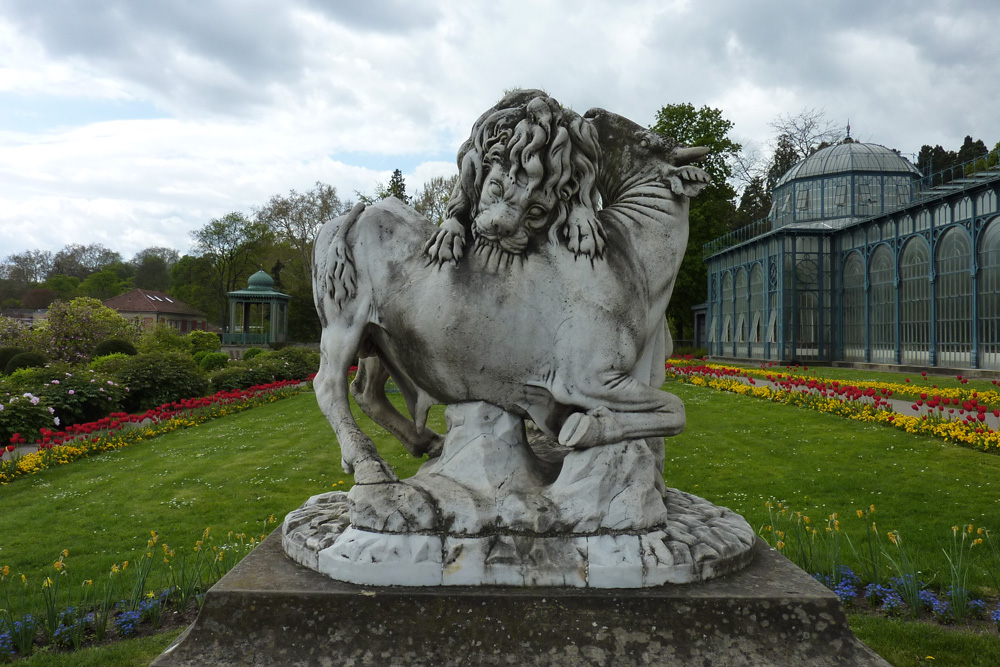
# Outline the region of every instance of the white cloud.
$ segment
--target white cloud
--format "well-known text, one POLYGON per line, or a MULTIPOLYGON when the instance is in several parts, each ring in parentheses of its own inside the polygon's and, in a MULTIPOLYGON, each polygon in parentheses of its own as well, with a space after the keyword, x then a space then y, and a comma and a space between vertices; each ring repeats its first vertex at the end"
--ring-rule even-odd
POLYGON ((658 0, 480 3, 450 0, 429 4, 381 0, 350 4, 292 0, 280 3, 209 0, 199 3, 40 3, 35 0, 5 0, 0 26, 0 258, 30 248, 58 249, 67 243, 101 242, 128 255, 151 244, 188 250, 190 231, 231 210, 249 211, 275 194, 311 188, 317 180, 334 185, 345 200, 387 181, 394 167, 402 169, 412 192, 431 176, 455 174, 454 154, 476 118, 512 86, 542 87, 577 112, 601 105, 647 125, 665 104, 685 102, 716 107, 735 124, 732 137, 761 151, 771 141, 770 121, 779 114, 819 107, 839 124, 850 118, 857 137, 912 152, 927 142, 955 150, 968 133, 992 146, 1000 136, 994 68, 987 47, 1000 17, 1000 5, 951 1, 917 6, 899 0, 831 6, 811 3, 663 2, 658 0))

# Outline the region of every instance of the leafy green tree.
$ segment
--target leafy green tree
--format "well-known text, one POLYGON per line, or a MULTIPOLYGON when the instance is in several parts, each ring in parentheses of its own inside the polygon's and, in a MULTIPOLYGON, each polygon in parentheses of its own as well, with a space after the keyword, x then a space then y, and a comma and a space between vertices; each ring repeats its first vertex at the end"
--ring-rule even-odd
POLYGON ((101 244, 95 243, 90 245, 69 244, 54 255, 52 262, 51 273, 69 275, 77 278, 82 281, 88 276, 122 260, 120 254, 105 247, 101 244))
POLYGON ((41 349, 53 360, 71 363, 77 363, 87 360, 98 343, 109 338, 119 338, 137 344, 142 331, 141 323, 134 319, 127 320, 114 310, 104 306, 95 298, 79 297, 68 302, 56 301, 50 308, 47 320, 38 332, 36 343, 45 346, 41 349))
POLYGON ((404 177, 399 169, 395 169, 386 188, 385 193, 382 194, 381 198, 392 196, 408 204, 410 200, 406 193, 406 187, 404 177))
POLYGON ((114 269, 109 267, 89 276, 80 283, 77 291, 80 295, 102 300, 117 296, 131 289, 131 279, 122 280, 114 269))
POLYGON ((52 290, 44 287, 29 289, 24 295, 22 299, 22 307, 30 309, 46 309, 57 297, 56 293, 52 290))
POLYGON ((772 193, 777 183, 784 174, 802 158, 796 149, 791 138, 787 135, 781 134, 776 140, 774 153, 766 175, 766 188, 768 193, 772 193))
POLYGON ((413 197, 413 207, 419 213, 438 226, 443 222, 451 193, 458 179, 458 174, 449 177, 439 176, 432 178, 424 185, 423 189, 417 191, 413 197))
POLYGON ((323 224, 350 210, 354 202, 341 200, 335 187, 319 182, 310 190, 300 193, 293 190, 287 195, 274 195, 263 208, 255 210, 255 220, 267 225, 275 241, 264 265, 272 267, 270 273, 276 281, 276 288, 292 296, 289 306, 289 335, 293 340, 314 341, 319 339, 321 328, 312 297, 312 259, 314 238, 323 224))
POLYGON ((216 307, 208 312, 217 313, 220 323, 226 323, 226 293, 244 287, 246 281, 260 266, 259 260, 272 241, 272 234, 265 223, 252 219, 239 212, 231 212, 220 218, 214 219, 193 234, 197 250, 211 261, 213 277, 211 285, 216 297, 216 307))
POLYGON ((693 105, 686 103, 665 106, 659 111, 652 130, 690 146, 708 146, 712 152, 698 165, 712 176, 713 183, 691 200, 689 240, 666 316, 675 323, 677 339, 693 339, 693 316, 691 308, 707 300, 707 268, 702 257, 703 245, 739 225, 735 204, 736 192, 729 180, 733 175, 733 163, 742 147, 728 136, 734 124, 723 117, 721 111, 706 106, 696 110, 693 105))
POLYGON ((36 250, 30 250, 20 253, 15 253, 7 256, 3 263, 2 271, 5 277, 26 287, 37 285, 43 283, 52 266, 52 253, 48 251, 36 250))
POLYGON ((165 292, 169 290, 171 285, 170 274, 170 268, 166 260, 162 257, 154 255, 147 255, 141 259, 135 270, 133 281, 133 286, 141 289, 165 292))
POLYGON ((170 270, 171 285, 169 294, 190 306, 209 314, 213 318, 217 315, 218 301, 216 292, 212 287, 212 283, 215 278, 211 259, 207 257, 197 257, 185 254, 170 270))
POLYGON ((60 300, 69 300, 76 294, 80 284, 80 279, 73 276, 62 274, 53 274, 48 277, 43 286, 52 290, 60 300))
POLYGON ((741 227, 754 223, 767 217, 771 206, 771 196, 763 176, 754 176, 744 189, 740 196, 739 206, 737 210, 737 225, 741 227))

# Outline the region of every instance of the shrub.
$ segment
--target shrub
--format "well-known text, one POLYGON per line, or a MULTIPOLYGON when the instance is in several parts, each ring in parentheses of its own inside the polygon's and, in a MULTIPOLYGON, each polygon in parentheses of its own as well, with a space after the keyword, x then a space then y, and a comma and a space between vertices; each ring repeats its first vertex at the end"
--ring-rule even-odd
POLYGON ((7 347, 3 348, 0 348, 0 373, 2 373, 12 358, 27 351, 26 349, 18 347, 7 347))
POLYGON ((130 355, 122 353, 115 353, 96 358, 88 364, 87 368, 97 373, 105 375, 112 378, 117 377, 118 372, 128 358, 135 355, 130 355))
POLYGON ((241 360, 248 360, 253 358, 259 355, 265 351, 260 348, 252 347, 245 350, 242 355, 241 360))
POLYGON ((118 371, 117 382, 127 388, 123 402, 123 409, 128 412, 137 412, 182 399, 204 395, 208 386, 207 377, 189 355, 178 352, 162 351, 137 355, 126 360, 118 371))
POLYGON ((253 361, 277 361, 277 364, 268 366, 277 376, 274 380, 297 380, 304 379, 309 375, 318 371, 320 360, 320 356, 318 351, 303 347, 287 347, 279 351, 268 351, 257 356, 253 361))
POLYGON ((204 371, 209 372, 224 367, 229 363, 230 359, 228 354, 221 352, 206 352, 198 362, 199 365, 204 371))
POLYGON ((0 316, 0 347, 14 347, 25 348, 29 346, 29 329, 23 324, 12 318, 0 316))
POLYGON ((146 331, 142 336, 138 346, 140 353, 149 353, 175 351, 191 354, 192 350, 192 342, 188 336, 183 336, 175 329, 162 323, 154 328, 146 331))
MULTIPOLYGON (((35 384, 35 392, 44 400, 46 405, 52 407, 60 421, 59 426, 64 427, 73 424, 95 421, 121 409, 125 393, 124 388, 107 374, 81 368, 58 365, 44 369, 47 373, 36 372, 35 378, 42 381, 35 384)), ((130 357, 122 355, 126 360, 130 357)))
POLYGON ((206 351, 212 352, 221 350, 221 339, 217 334, 207 331, 193 330, 187 336, 193 352, 206 351))
POLYGON ((13 441, 16 435, 29 442, 34 442, 39 435, 39 428, 53 428, 56 424, 52 409, 43 402, 41 398, 30 392, 26 392, 20 395, 0 395, 0 404, 3 408, 0 412, 0 446, 13 441))
POLYGON ((205 350, 201 350, 196 352, 192 356, 193 360, 200 365, 201 361, 206 355, 210 353, 209 351, 205 350))
POLYGON ((44 366, 48 360, 41 354, 34 352, 23 352, 16 355, 10 359, 5 367, 4 372, 9 375, 17 370, 25 368, 34 368, 44 366))
POLYGON ((97 358, 113 354, 123 354, 131 356, 137 354, 137 349, 131 342, 118 338, 110 338, 98 344, 93 353, 93 358, 97 358))
POLYGON ((37 330, 38 339, 35 345, 42 345, 54 360, 75 363, 89 358, 99 342, 112 338, 118 338, 131 342, 137 341, 141 332, 141 324, 135 319, 127 320, 115 311, 102 305, 96 298, 80 297, 68 302, 58 301, 52 304, 45 324, 37 330))

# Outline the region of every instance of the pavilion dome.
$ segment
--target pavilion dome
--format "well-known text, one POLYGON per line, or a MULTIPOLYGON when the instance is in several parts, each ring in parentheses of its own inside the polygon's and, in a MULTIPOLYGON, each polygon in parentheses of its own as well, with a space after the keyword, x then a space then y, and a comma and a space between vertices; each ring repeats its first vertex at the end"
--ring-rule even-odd
POLYGON ((262 270, 260 270, 251 276, 248 281, 248 290, 257 291, 273 291, 275 281, 271 276, 262 270))
POLYGON ((794 180, 805 179, 849 172, 869 172, 911 174, 918 177, 921 175, 915 166, 896 152, 878 144, 853 142, 847 142, 830 146, 820 150, 792 166, 776 183, 776 188, 794 180))

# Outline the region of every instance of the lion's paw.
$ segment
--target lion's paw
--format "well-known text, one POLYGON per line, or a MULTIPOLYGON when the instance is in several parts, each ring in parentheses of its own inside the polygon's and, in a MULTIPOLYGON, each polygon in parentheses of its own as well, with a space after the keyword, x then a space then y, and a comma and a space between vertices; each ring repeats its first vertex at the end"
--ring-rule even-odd
POLYGON ((449 218, 443 222, 433 235, 424 245, 424 252, 430 257, 432 261, 440 265, 450 261, 457 264, 464 254, 465 238, 465 230, 459 221, 453 218, 449 218))
POLYGON ((562 231, 566 238, 568 249, 578 256, 583 256, 593 259, 600 258, 604 253, 606 235, 602 225, 597 218, 592 218, 581 221, 570 217, 563 226, 562 231))

